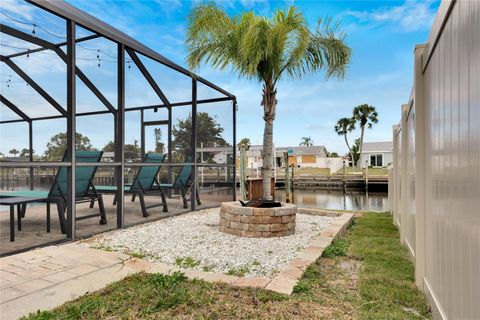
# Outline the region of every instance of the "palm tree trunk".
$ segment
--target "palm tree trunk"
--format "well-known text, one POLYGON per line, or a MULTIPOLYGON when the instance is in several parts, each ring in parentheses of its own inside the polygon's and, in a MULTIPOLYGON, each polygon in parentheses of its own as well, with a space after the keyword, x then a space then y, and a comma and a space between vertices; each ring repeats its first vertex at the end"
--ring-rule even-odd
POLYGON ((265 81, 263 88, 262 104, 264 109, 264 118, 265 124, 263 140, 263 147, 262 158, 263 162, 262 169, 262 181, 263 179, 262 192, 263 198, 267 200, 272 200, 271 187, 272 168, 273 160, 273 124, 275 117, 275 110, 277 101, 276 98, 276 91, 272 82, 273 81, 265 81))
POLYGON ((360 145, 359 148, 359 160, 360 162, 361 154, 362 154, 363 142, 364 132, 365 126, 362 126, 361 129, 360 145))
POLYGON ((273 155, 272 156, 273 142, 273 121, 265 121, 264 135, 263 140, 263 165, 262 169, 263 189, 262 193, 264 199, 272 200, 271 191, 271 183, 273 155))
POLYGON ((349 145, 346 132, 345 132, 344 136, 345 142, 349 151, 352 161, 352 167, 355 166, 355 162, 354 155, 352 151, 350 146, 349 145))

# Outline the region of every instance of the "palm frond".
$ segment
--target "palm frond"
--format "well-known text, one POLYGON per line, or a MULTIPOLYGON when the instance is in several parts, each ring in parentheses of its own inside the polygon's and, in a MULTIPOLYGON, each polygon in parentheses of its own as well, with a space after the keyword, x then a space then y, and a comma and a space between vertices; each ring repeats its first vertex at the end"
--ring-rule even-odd
POLYGON ((316 30, 310 32, 304 15, 293 6, 286 10, 277 10, 271 18, 257 16, 252 12, 247 12, 237 17, 230 17, 213 3, 196 6, 190 15, 187 36, 188 63, 191 68, 196 68, 203 62, 207 63, 218 69, 224 69, 229 65, 242 76, 259 79, 261 81, 276 83, 285 74, 292 78, 300 78, 308 73, 312 73, 325 69, 326 77, 334 76, 342 78, 350 61, 351 55, 351 49, 344 43, 345 34, 339 30, 339 22, 333 23, 331 19, 319 20, 316 30))

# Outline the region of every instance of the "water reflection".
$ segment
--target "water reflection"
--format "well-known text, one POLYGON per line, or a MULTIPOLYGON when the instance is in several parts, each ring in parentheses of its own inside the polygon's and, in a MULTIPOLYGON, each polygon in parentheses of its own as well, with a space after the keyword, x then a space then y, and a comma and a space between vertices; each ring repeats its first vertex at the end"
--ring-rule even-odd
MULTIPOLYGON (((301 207, 319 208, 343 210, 361 210, 384 211, 389 210, 388 199, 388 193, 367 193, 360 191, 347 191, 346 195, 340 191, 316 189, 295 189, 293 192, 293 203, 294 203, 301 207)), ((275 192, 275 199, 281 201, 286 201, 285 189, 277 189, 275 192)), ((292 199, 292 192, 290 196, 292 199)))

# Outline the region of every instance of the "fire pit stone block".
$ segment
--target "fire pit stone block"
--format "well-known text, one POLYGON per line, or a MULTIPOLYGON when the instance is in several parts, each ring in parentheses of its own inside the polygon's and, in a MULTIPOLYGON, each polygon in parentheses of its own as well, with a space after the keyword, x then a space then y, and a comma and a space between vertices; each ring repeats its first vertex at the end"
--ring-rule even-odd
POLYGON ((238 236, 256 238, 263 238, 287 236, 295 233, 295 224, 297 209, 295 205, 283 202, 281 207, 269 208, 264 208, 244 207, 238 202, 226 202, 221 205, 219 225, 219 231, 238 236))

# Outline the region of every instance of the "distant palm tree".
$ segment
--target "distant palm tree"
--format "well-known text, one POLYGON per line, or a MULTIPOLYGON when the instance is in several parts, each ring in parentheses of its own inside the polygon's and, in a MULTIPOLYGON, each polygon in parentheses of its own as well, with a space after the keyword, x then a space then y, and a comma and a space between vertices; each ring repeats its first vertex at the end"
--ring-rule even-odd
POLYGON ((363 104, 358 106, 353 109, 353 120, 360 122, 361 133, 360 140, 359 153, 361 156, 363 146, 363 142, 365 127, 372 128, 372 126, 378 122, 378 114, 374 106, 372 106, 367 104, 363 104))
POLYGON ((305 147, 313 146, 314 143, 312 139, 310 138, 312 137, 302 137, 302 142, 298 145, 303 146, 307 146, 305 147))
POLYGON ((335 130, 338 135, 343 136, 344 136, 345 142, 351 156, 352 161, 352 165, 355 166, 355 162, 353 160, 354 158, 353 153, 348 141, 347 134, 355 129, 355 121, 351 118, 347 118, 345 117, 338 120, 336 125, 335 126, 335 130))
POLYGON ((9 152, 9 154, 12 154, 14 158, 15 156, 16 158, 16 155, 20 153, 20 151, 14 148, 15 149, 11 149, 9 152))
POLYGON ((319 20, 317 29, 313 32, 309 29, 305 17, 293 5, 289 9, 277 10, 273 17, 256 16, 254 12, 246 12, 238 16, 231 17, 214 3, 199 4, 190 14, 187 36, 188 65, 193 69, 199 66, 202 61, 209 63, 214 67, 223 70, 230 66, 241 76, 251 79, 256 79, 263 84, 262 96, 263 116, 265 123, 263 141, 263 165, 262 169, 263 187, 263 198, 271 200, 271 181, 273 158, 273 123, 275 118, 277 102, 276 96, 277 92, 276 85, 279 80, 286 77, 298 79, 306 74, 325 70, 326 77, 334 76, 342 78, 350 61, 351 49, 344 43, 344 34, 338 31, 338 24, 331 25, 329 18, 324 22, 319 20))
POLYGON ((246 137, 244 138, 242 138, 238 144, 239 145, 250 146, 251 144, 250 139, 246 137))

